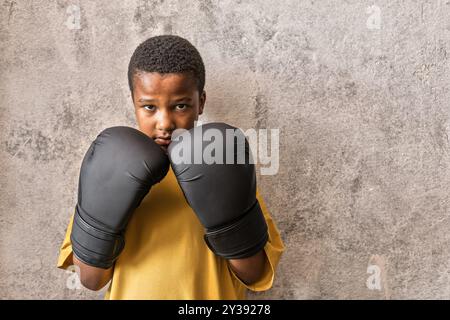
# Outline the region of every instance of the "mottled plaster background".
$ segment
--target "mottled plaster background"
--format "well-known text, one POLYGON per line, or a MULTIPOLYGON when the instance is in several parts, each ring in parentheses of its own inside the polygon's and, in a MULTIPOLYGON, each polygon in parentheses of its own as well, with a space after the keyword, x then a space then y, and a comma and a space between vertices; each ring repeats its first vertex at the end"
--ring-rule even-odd
POLYGON ((280 167, 277 175, 258 175, 259 187, 279 228, 287 249, 280 263, 273 289, 249 298, 338 299, 450 299, 450 255, 449 154, 450 114, 449 75, 450 1, 364 1, 360 0, 308 1, 25 1, 1 0, 0 7, 0 299, 54 298, 69 299, 101 298, 101 293, 74 288, 70 274, 56 268, 57 257, 76 199, 79 168, 85 151, 100 130, 113 125, 136 126, 126 75, 129 58, 137 45, 150 36, 172 33, 185 37, 198 48, 205 62, 207 100, 204 121, 224 121, 243 128, 280 128, 280 167))

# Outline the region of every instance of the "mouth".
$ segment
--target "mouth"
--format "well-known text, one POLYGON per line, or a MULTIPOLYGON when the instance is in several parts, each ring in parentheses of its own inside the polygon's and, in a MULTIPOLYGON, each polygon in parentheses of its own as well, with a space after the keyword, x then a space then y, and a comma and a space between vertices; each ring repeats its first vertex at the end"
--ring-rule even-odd
POLYGON ((154 140, 157 144, 165 150, 167 150, 168 146, 171 142, 171 137, 169 136, 167 137, 155 137, 154 140))

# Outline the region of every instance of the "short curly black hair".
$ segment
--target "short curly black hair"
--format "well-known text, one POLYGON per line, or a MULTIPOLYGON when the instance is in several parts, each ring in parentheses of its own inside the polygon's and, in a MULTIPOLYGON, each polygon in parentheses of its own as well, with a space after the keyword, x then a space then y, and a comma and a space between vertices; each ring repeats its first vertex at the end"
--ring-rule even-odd
POLYGON ((135 50, 130 60, 128 68, 128 77, 129 87, 133 97, 133 76, 139 72, 157 72, 162 74, 171 73, 190 73, 196 81, 199 94, 203 92, 205 81, 205 69, 203 61, 199 52, 189 41, 179 36, 173 35, 162 35, 149 38, 140 44, 135 50))

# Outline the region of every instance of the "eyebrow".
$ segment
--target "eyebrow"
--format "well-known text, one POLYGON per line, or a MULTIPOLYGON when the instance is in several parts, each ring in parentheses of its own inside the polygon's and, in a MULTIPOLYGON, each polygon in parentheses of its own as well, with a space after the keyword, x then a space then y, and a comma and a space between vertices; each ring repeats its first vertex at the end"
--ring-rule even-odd
MULTIPOLYGON (((185 101, 192 101, 192 99, 188 97, 184 97, 180 98, 173 100, 174 102, 185 101)), ((142 98, 137 101, 142 102, 156 102, 159 100, 157 99, 150 99, 142 98)))

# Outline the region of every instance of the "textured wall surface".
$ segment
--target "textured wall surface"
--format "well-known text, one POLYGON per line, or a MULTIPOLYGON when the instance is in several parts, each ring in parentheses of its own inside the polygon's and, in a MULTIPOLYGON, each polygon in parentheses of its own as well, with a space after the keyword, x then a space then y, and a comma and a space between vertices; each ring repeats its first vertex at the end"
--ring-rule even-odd
POLYGON ((260 189, 284 239, 287 249, 281 261, 273 288, 250 298, 335 299, 359 299, 450 298, 450 154, 449 150, 450 122, 450 1, 392 1, 388 0, 280 1, 178 1, 26 1, 0 0, 0 298, 53 298, 70 299, 101 298, 101 293, 74 288, 70 283, 72 275, 55 267, 59 249, 76 200, 78 174, 84 152, 100 130, 111 125, 136 125, 126 75, 129 58, 137 45, 146 38, 160 34, 176 34, 187 38, 198 48, 205 62, 207 98, 204 121, 224 121, 243 128, 278 128, 280 132, 279 172, 275 175, 258 175, 260 189))

